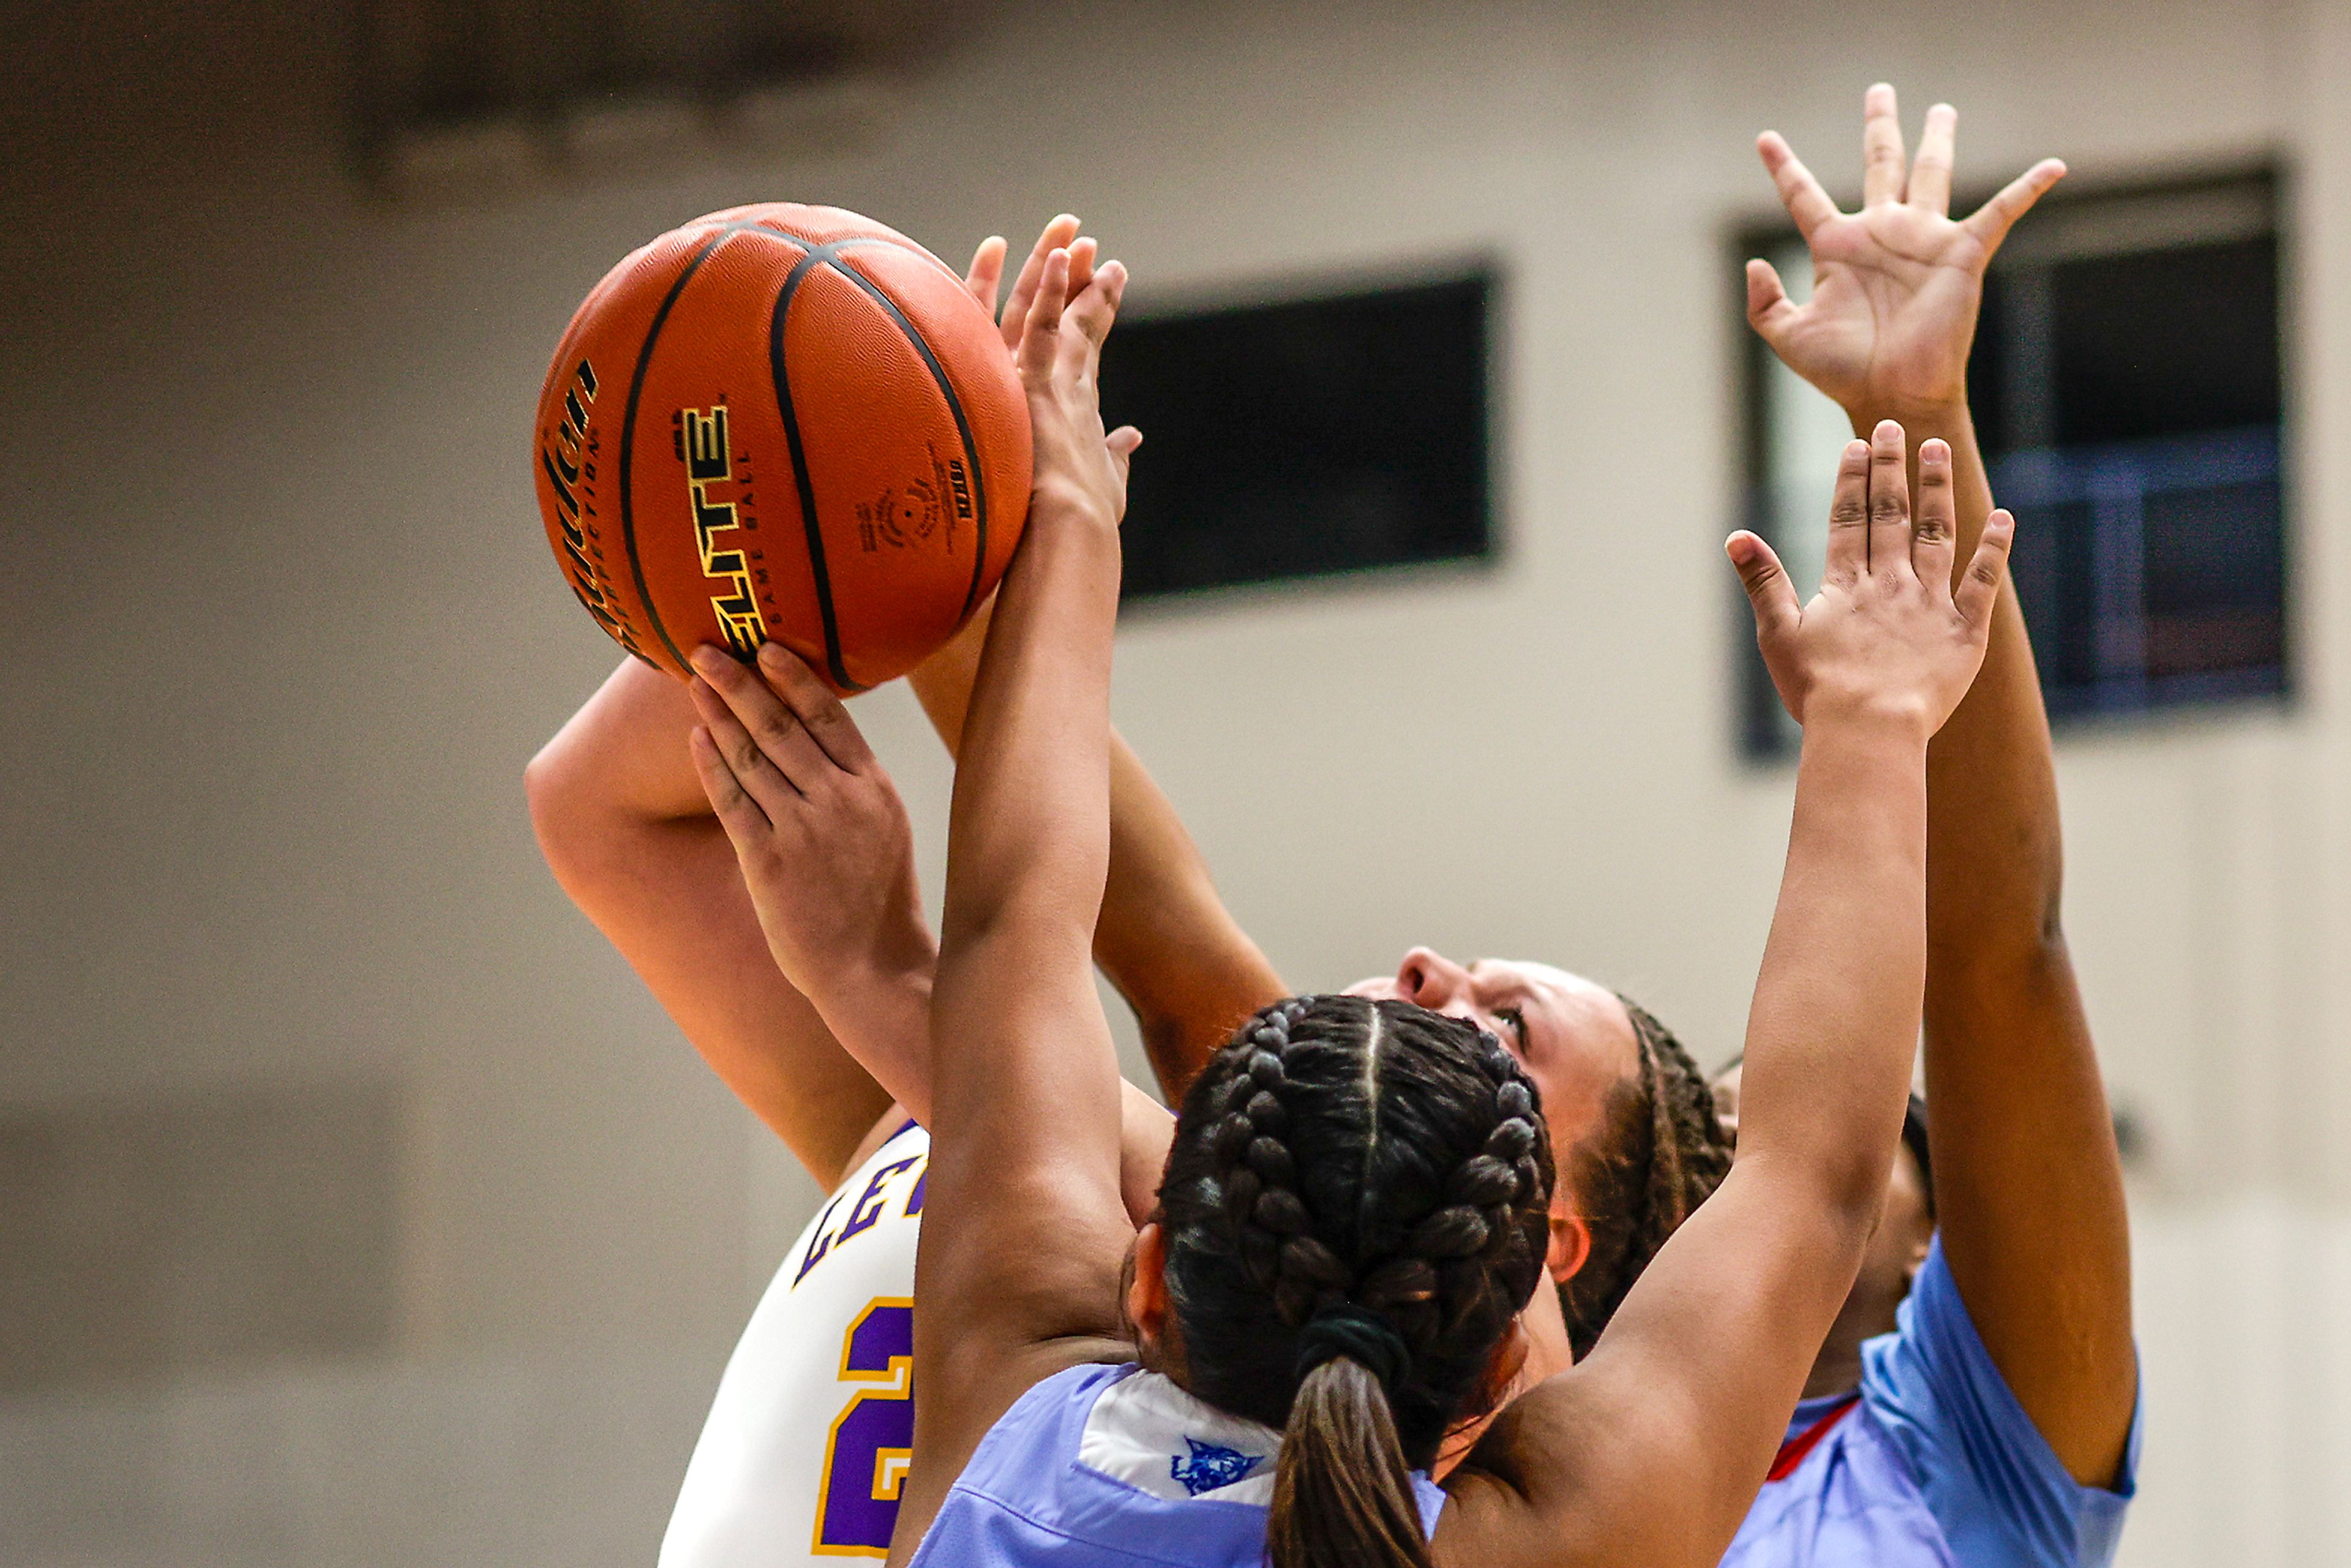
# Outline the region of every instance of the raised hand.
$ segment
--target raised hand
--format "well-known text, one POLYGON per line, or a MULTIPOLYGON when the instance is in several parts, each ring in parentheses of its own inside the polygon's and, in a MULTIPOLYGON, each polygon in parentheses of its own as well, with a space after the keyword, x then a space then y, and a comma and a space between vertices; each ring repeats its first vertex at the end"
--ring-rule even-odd
POLYGON ((692 759, 705 792, 732 843, 772 954, 788 979, 810 997, 839 996, 859 977, 884 978, 932 965, 935 952, 920 905, 908 818, 897 791, 840 700, 791 653, 770 642, 759 650, 756 671, 714 647, 696 649, 690 694, 703 723, 688 737, 692 759))
POLYGON ((1872 86, 1865 97, 1865 201, 1859 213, 1842 214, 1777 131, 1759 137, 1758 150, 1811 253, 1814 283, 1807 302, 1791 302, 1773 267, 1760 258, 1746 263, 1750 322, 1790 369, 1844 407, 1856 421, 1887 413, 1912 420, 1960 403, 1986 267, 2015 222, 2066 172, 2057 159, 2037 162, 1963 221, 1949 216, 1958 113, 1947 103, 1929 109, 1915 161, 1907 158, 1892 87, 1872 86))
POLYGON ((1048 222, 1017 278, 1010 297, 998 314, 998 296, 1008 247, 1001 235, 991 235, 978 246, 966 278, 967 289, 998 325, 1008 351, 1017 352, 1029 310, 1050 255, 1059 248, 1070 252, 1069 298, 1081 295, 1092 281, 1097 252, 1097 241, 1079 234, 1080 219, 1065 213, 1048 222))
POLYGON ((1761 652, 1782 702, 1800 725, 1825 712, 1913 717, 1933 735, 1966 694, 1982 661, 2014 525, 2006 510, 1993 512, 1963 580, 1952 588, 1956 528, 1950 447, 1939 439, 1923 444, 1918 458, 1920 494, 1915 525, 1907 488, 1905 432, 1891 420, 1878 423, 1869 440, 1850 443, 1840 463, 1831 512, 1824 578, 1814 599, 1804 604, 1766 541, 1741 529, 1726 545, 1750 598, 1761 652))
MULTIPOLYGON (((1083 259, 1089 277, 1082 289, 1074 286, 1081 260, 1072 249, 1055 248, 1046 253, 1021 324, 1015 358, 1029 399, 1035 456, 1029 525, 1072 516, 1114 528, 1123 516, 1129 461, 1143 438, 1131 425, 1105 434, 1100 411, 1097 381, 1101 350, 1115 319, 1127 277, 1123 265, 1113 260, 1092 271, 1090 250, 1083 259)), ((1022 285, 1014 290, 1017 303, 1028 281, 1025 268, 1022 285)))

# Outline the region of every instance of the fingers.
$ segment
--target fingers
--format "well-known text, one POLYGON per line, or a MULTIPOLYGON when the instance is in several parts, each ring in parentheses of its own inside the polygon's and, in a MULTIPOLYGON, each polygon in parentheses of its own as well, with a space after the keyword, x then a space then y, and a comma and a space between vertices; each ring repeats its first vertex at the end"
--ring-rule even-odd
POLYGON ((1042 278, 1048 258, 1054 250, 1067 247, 1077 236, 1080 220, 1071 214, 1059 214, 1045 226, 1016 280, 998 320, 1007 349, 1018 352, 1033 298, 1042 278))
POLYGON ((1869 87, 1865 97, 1865 120, 1863 136, 1865 206, 1901 200, 1906 181, 1907 163, 1894 88, 1883 82, 1869 87))
POLYGON ((845 773, 863 772, 875 764, 875 758, 844 704, 805 662, 779 644, 770 642, 760 646, 757 664, 767 684, 831 765, 845 773))
POLYGON ((1847 583, 1865 573, 1868 562, 1868 497, 1871 449, 1869 444, 1856 439, 1849 443, 1841 456, 1834 488, 1823 574, 1831 580, 1847 583))
POLYGON ((1072 275, 1072 298, 1064 314, 1064 320, 1076 328, 1076 331, 1063 334, 1060 351, 1063 374, 1090 381, 1098 366, 1100 351, 1114 322, 1127 277, 1123 265, 1114 260, 1105 264, 1086 289, 1076 293, 1072 275))
POLYGON ((1081 235, 1069 245, 1071 262, 1068 297, 1074 300, 1084 292, 1093 278, 1097 263, 1098 241, 1092 236, 1081 235))
POLYGON ((1783 138, 1775 131, 1765 131, 1758 139, 1757 148, 1786 210, 1807 243, 1819 226, 1838 215, 1837 208, 1812 172, 1798 160, 1783 138))
POLYGON ((1770 344, 1776 346, 1782 335, 1800 313, 1787 296, 1782 280, 1771 262, 1756 257, 1746 262, 1747 315, 1751 327, 1770 344))
POLYGON ((976 252, 965 281, 967 289, 987 314, 991 320, 995 320, 1001 279, 1008 249, 1006 239, 999 235, 991 235, 982 242, 976 252))
POLYGON ((735 774, 772 819, 786 808, 787 795, 800 796, 818 784, 829 759, 795 715, 752 671, 706 643, 689 656, 697 676, 688 686, 695 706, 735 774))
POLYGON ((1955 595, 1956 609, 1971 627, 1987 628, 1994 608, 2013 542, 2015 523, 2012 514, 2003 508, 1995 510, 1988 520, 1975 553, 1955 595))
POLYGON ((1941 216, 1948 214, 1955 159, 1957 110, 1948 103, 1937 103, 1928 110, 1919 147, 1909 172, 1907 194, 1908 204, 1941 216))
POLYGON ((1907 436, 1901 424, 1886 419, 1876 426, 1869 444, 1868 569, 1873 575, 1910 571, 1912 531, 1907 469, 1907 436))
POLYGON ((689 732, 687 747, 700 784, 727 835, 739 852, 748 851, 760 834, 771 831, 772 823, 730 768, 708 728, 698 726, 689 732))
POLYGON ((1740 577, 1755 617, 1759 642, 1768 641, 1799 622, 1802 612, 1798 593, 1775 553, 1764 540, 1750 531, 1740 530, 1726 540, 1726 551, 1740 577))
POLYGON ((1928 439, 1918 450, 1919 482, 1910 556, 1917 575, 1931 592, 1949 591, 1956 545, 1957 520, 1950 447, 1939 439, 1928 439))
POLYGON ((1056 248, 1049 255, 1024 318, 1019 342, 1019 364, 1032 391, 1046 386, 1056 361, 1061 319, 1066 304, 1070 258, 1065 249, 1056 248))
POLYGON ((1134 426, 1128 425, 1111 432, 1106 438, 1106 445, 1122 486, 1126 484, 1133 455, 1143 443, 1143 435, 1134 426))
POLYGON ((1966 220, 1963 225, 1983 244, 1987 261, 1999 247, 2016 221, 2066 173, 2066 166, 2058 159, 2043 160, 2016 178, 1966 220))

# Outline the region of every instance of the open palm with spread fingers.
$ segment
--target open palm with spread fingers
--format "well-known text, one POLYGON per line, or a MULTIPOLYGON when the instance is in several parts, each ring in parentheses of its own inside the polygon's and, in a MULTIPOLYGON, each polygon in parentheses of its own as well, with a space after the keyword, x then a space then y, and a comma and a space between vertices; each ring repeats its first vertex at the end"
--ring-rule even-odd
POLYGON ((1952 588, 1956 525, 1949 445, 1938 439, 1923 444, 1918 456, 1920 494, 1915 521, 1908 491, 1905 432, 1897 423, 1885 420, 1867 441, 1850 442, 1840 461, 1831 513, 1825 570, 1818 593, 1803 604, 1777 557, 1761 538, 1742 529, 1726 544, 1751 600, 1761 653, 1783 703, 1800 725, 1826 707, 1919 720, 1931 736, 1965 695, 1981 664, 2014 526, 2007 511, 1993 512, 1964 577, 1952 588))
POLYGON ((1940 102, 1928 110, 1915 161, 1907 156, 1893 88, 1878 83, 1865 95, 1864 202, 1858 213, 1842 213, 1777 131, 1759 137, 1758 150, 1810 251, 1813 273, 1812 295, 1802 306, 1791 301, 1774 267, 1760 258, 1746 264, 1749 320, 1787 366, 1860 419, 1873 413, 1918 413, 1957 403, 1964 399, 1966 365, 1986 268, 2012 225, 2066 171, 2054 158, 2037 162, 1962 221, 1949 215, 1958 113, 1940 102))

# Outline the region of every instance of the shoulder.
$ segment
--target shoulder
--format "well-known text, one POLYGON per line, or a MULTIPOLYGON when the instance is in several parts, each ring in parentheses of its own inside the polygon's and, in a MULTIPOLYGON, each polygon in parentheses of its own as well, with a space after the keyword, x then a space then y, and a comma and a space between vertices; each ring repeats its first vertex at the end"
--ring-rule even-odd
POLYGON ((2138 1439, 2138 1417, 2115 1488, 2086 1488, 2075 1482, 2020 1404, 1976 1330, 1937 1239, 1898 1316, 1896 1331, 1864 1345, 1863 1400, 1872 1423, 1906 1460, 1928 1507, 1949 1535, 1959 1561, 1974 1568, 2032 1562, 2100 1568, 2113 1556, 2124 1511, 2134 1493, 2138 1439))
POLYGON ((1156 1436, 1179 1403, 1158 1396, 1158 1380, 1130 1364, 1083 1364, 1056 1373, 1029 1387, 992 1427, 948 1492, 913 1561, 917 1568, 998 1568, 1008 1564, 1155 1565, 1158 1568, 1241 1568, 1259 1563, 1264 1550, 1263 1508, 1214 1495, 1216 1485, 1249 1469, 1248 1455, 1210 1441, 1171 1460, 1156 1436))

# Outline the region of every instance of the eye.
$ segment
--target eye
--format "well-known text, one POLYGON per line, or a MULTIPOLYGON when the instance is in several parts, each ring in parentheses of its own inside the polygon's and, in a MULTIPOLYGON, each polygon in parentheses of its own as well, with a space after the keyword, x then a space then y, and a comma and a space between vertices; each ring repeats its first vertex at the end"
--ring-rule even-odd
POLYGON ((1522 1012, 1519 1008, 1513 1006, 1492 1009, 1494 1017, 1512 1033, 1519 1050, 1523 1053, 1527 1048, 1527 1032, 1522 1012))

